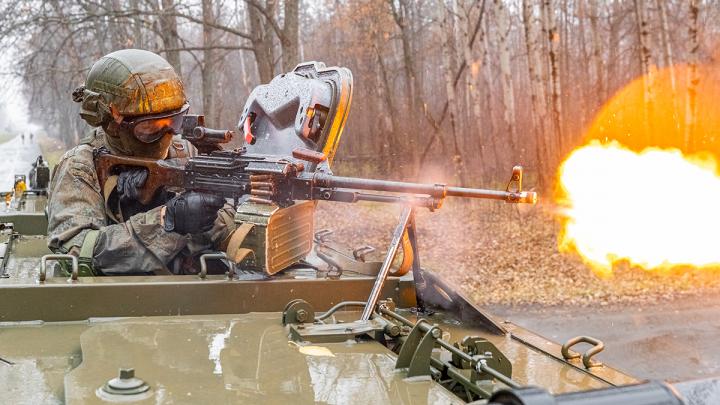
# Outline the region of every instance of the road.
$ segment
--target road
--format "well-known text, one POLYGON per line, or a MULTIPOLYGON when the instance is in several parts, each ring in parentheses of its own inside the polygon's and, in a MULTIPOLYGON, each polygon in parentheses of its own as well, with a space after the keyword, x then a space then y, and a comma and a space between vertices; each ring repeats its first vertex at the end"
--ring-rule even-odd
POLYGON ((488 311, 500 319, 507 319, 561 344, 573 336, 588 335, 598 338, 605 343, 606 348, 597 359, 642 379, 659 379, 669 381, 680 381, 720 376, 720 347, 718 343, 720 336, 720 296, 697 296, 654 304, 631 306, 617 306, 582 308, 558 307, 524 307, 520 308, 500 307, 488 307, 488 311))
POLYGON ((24 143, 20 136, 16 137, 4 143, 0 144, 0 192, 12 190, 15 174, 28 174, 32 164, 40 153, 38 146, 35 142, 30 142, 27 136, 24 143))

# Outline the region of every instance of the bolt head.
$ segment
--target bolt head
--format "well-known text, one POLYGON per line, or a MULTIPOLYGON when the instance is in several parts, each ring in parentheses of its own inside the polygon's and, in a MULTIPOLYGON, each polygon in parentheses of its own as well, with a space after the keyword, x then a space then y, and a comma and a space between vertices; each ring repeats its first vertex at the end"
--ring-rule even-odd
POLYGON ((135 374, 135 372, 134 368, 120 368, 119 373, 119 378, 122 379, 129 379, 134 378, 135 374))

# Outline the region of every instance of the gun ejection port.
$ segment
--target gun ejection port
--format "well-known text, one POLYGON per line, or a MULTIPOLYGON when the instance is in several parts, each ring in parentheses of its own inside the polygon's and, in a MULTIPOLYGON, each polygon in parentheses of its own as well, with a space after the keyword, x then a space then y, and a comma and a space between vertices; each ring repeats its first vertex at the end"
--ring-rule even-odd
POLYGON ((135 377, 135 370, 132 368, 120 368, 118 376, 112 379, 96 390, 96 395, 100 398, 104 400, 119 402, 134 401, 145 399, 153 395, 151 388, 146 382, 139 378, 135 377))

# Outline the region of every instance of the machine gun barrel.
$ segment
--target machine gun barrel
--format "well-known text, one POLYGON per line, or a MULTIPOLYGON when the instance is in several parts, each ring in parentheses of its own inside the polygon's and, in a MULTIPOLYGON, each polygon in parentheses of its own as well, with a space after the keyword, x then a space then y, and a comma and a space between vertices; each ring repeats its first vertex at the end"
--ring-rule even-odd
POLYGON ((447 196, 488 199, 502 200, 509 203, 522 203, 535 204, 537 201, 537 193, 532 191, 508 191, 480 189, 457 187, 447 187, 447 196))
POLYGON ((315 184, 320 187, 354 189, 370 191, 402 193, 409 194, 423 194, 439 200, 449 196, 456 197, 502 200, 510 203, 527 203, 534 204, 538 198, 535 192, 479 189, 448 186, 444 184, 432 184, 379 180, 336 176, 325 174, 317 174, 315 178, 315 184))

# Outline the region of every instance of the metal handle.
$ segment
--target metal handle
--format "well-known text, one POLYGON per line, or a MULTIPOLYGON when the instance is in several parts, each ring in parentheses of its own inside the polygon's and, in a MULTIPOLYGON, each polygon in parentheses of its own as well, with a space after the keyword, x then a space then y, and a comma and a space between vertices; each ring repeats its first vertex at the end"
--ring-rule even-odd
POLYGON ((228 274, 228 278, 231 279, 235 276, 234 266, 230 263, 226 254, 222 252, 217 253, 210 253, 201 255, 200 258, 201 269, 199 275, 200 279, 205 279, 207 275, 207 259, 216 259, 223 260, 229 269, 228 274))
POLYGON ((603 363, 592 361, 590 358, 604 350, 604 343, 598 339, 588 336, 578 336, 568 340, 562 347, 561 352, 564 359, 569 360, 582 357, 582 362, 586 369, 593 367, 601 366, 603 363), (570 353, 570 348, 579 343, 586 343, 594 345, 581 356, 580 354, 574 352, 570 353))
POLYGON ((68 254, 50 254, 41 256, 39 281, 43 283, 46 279, 46 261, 51 260, 59 261, 65 259, 70 259, 72 263, 72 267, 71 280, 76 281, 78 278, 78 260, 76 256, 68 254))

